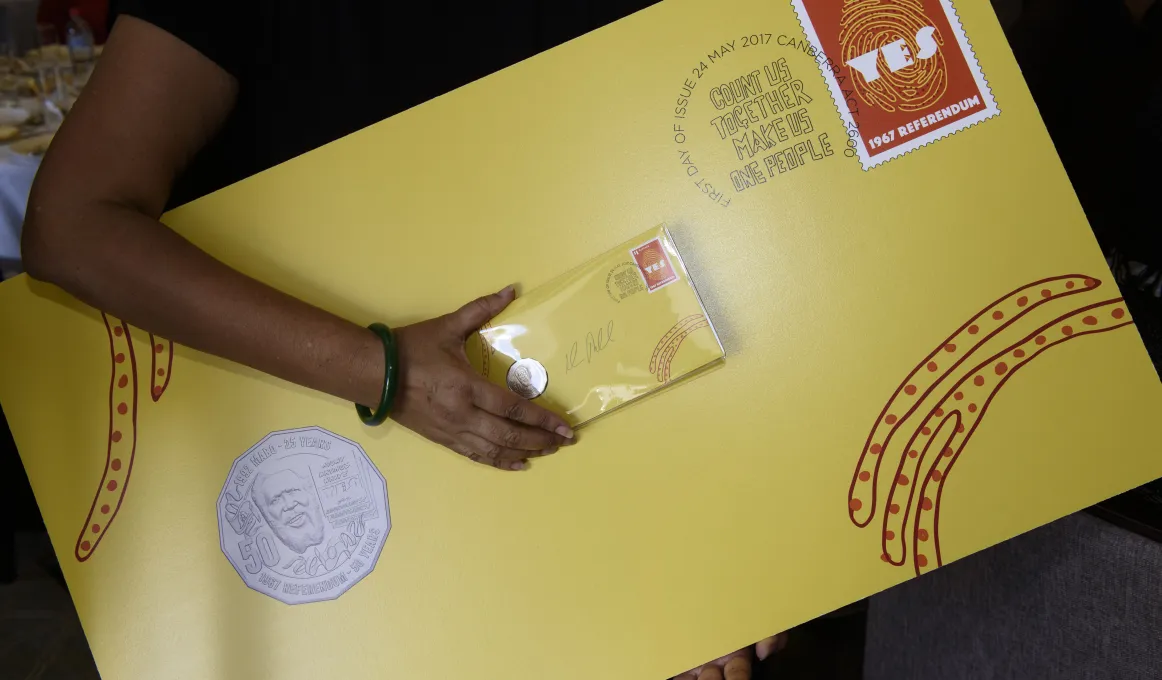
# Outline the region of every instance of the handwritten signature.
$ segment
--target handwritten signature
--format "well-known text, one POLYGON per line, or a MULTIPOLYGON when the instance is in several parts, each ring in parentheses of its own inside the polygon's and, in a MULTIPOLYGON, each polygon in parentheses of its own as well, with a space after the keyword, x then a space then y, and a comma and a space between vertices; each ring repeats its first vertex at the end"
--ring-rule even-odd
POLYGON ((614 341, 613 337, 614 321, 610 320, 605 327, 594 332, 587 333, 584 342, 584 356, 581 355, 581 341, 574 342, 566 353, 566 372, 585 364, 591 363, 595 355, 604 350, 614 341))

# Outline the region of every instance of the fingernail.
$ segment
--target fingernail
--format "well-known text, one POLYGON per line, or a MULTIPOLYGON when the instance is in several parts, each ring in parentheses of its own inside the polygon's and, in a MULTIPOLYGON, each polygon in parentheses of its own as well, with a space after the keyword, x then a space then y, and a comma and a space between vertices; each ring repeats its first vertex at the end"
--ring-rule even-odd
POLYGON ((515 292, 515 286, 510 284, 497 293, 502 296, 506 296, 515 292))
POLYGON ((759 661, 763 661, 773 653, 773 642, 769 639, 756 643, 756 656, 759 661))
POLYGON ((510 464, 510 469, 514 471, 520 471, 525 470, 527 466, 526 462, 520 461, 522 462, 517 462, 510 464))
POLYGON ((756 644, 756 655, 761 662, 773 654, 780 651, 786 646, 787 638, 786 634, 780 634, 763 640, 756 644))
POLYGON ((555 432, 561 436, 567 439, 573 439, 574 433, 572 429, 565 425, 561 425, 556 428, 555 432))

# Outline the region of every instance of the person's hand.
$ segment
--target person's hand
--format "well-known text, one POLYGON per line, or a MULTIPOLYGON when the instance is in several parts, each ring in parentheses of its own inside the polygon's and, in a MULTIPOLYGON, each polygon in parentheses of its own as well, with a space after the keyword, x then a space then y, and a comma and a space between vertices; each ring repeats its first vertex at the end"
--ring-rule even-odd
POLYGON ((751 680, 753 658, 757 656, 760 661, 764 660, 772 654, 782 649, 786 644, 786 634, 782 633, 765 639, 753 646, 743 649, 710 662, 676 677, 672 680, 751 680))
POLYGON ((480 298, 447 315, 394 330, 400 359, 400 387, 391 416, 395 421, 425 437, 475 461, 506 470, 520 470, 526 467, 528 458, 554 453, 561 446, 573 443, 573 432, 562 418, 479 376, 469 364, 465 350, 465 340, 503 310, 515 297, 511 285, 498 293, 480 298))

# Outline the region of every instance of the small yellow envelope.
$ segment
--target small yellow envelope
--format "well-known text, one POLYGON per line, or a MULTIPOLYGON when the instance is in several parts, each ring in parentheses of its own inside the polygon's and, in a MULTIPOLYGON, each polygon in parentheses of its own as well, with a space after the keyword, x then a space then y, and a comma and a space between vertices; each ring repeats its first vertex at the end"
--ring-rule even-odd
POLYGON ((471 363, 485 377, 563 416, 572 426, 580 426, 627 403, 699 373, 724 360, 724 351, 675 245, 664 225, 660 225, 515 300, 505 311, 469 340, 467 350, 471 363))

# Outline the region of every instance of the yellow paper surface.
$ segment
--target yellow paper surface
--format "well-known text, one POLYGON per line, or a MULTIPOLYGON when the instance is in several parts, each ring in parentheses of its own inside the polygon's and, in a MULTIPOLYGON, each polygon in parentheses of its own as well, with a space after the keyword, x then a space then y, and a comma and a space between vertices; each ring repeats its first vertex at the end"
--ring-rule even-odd
POLYGON ((663 225, 647 231, 517 299, 466 344, 471 364, 490 381, 508 388, 563 416, 572 426, 579 426, 704 370, 724 357, 722 348, 670 234, 663 225))
POLYGON ((363 323, 379 319, 393 326, 431 317, 516 280, 528 291, 656 223, 670 224, 730 357, 722 369, 591 424, 574 447, 514 475, 475 465, 393 425, 365 430, 349 405, 177 346, 169 366, 166 344, 132 328, 137 390, 133 472, 109 469, 111 414, 119 403, 117 346, 98 313, 23 276, 0 286, 0 396, 99 667, 105 679, 307 677, 660 679, 915 575, 922 502, 908 445, 941 436, 925 453, 923 475, 948 440, 958 463, 939 488, 941 559, 946 563, 1161 475, 1155 432, 1162 392, 1135 329, 1113 324, 1116 302, 1061 316, 1118 295, 988 2, 959 0, 954 8, 1001 114, 865 170, 843 151, 848 134, 791 4, 742 0, 731 5, 671 0, 175 211, 164 220, 210 253, 252 275, 363 323), (336 600, 290 607, 247 587, 222 551, 216 505, 234 461, 272 431, 318 426, 359 444, 386 480, 392 526, 373 572, 336 600), (781 61, 806 94, 813 139, 827 133, 833 153, 774 173, 736 193, 730 174, 747 167, 712 122, 721 115, 708 91, 781 61), (103 521, 93 492, 113 472, 128 482, 114 523, 103 521), (956 419, 930 435, 915 434, 936 407, 971 426, 972 440, 954 440, 956 419), (100 544, 77 560, 90 511, 99 519, 100 544), (884 517, 904 518, 909 517, 885 560, 884 517), (156 345, 169 381, 158 401, 151 400, 156 345), (860 475, 881 458, 875 503, 860 475), (978 374, 987 390, 1007 381, 987 404, 973 389, 978 374), (886 443, 888 416, 904 427, 886 443), (902 512, 883 507, 890 493, 902 512))

